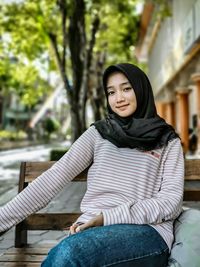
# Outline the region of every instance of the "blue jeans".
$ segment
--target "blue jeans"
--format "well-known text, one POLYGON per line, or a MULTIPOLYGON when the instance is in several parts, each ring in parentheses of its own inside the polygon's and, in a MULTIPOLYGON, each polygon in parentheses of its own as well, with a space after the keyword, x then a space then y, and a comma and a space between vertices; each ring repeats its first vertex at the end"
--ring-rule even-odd
POLYGON ((58 245, 51 249, 47 257, 43 262, 41 266, 44 267, 105 267, 109 266, 120 267, 166 267, 168 259, 169 251, 168 247, 163 239, 155 229, 148 225, 115 224, 117 225, 102 226, 91 228, 70 236, 62 240, 58 245))

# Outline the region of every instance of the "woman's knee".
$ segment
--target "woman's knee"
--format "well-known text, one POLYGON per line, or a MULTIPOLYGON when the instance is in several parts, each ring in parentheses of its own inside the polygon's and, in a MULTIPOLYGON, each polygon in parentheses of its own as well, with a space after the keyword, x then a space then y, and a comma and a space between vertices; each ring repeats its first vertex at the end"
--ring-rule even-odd
POLYGON ((41 266, 44 267, 69 267, 69 266, 73 267, 78 266, 78 257, 77 257, 75 244, 71 243, 69 239, 67 238, 62 241, 56 246, 50 250, 46 258, 43 262, 41 266))

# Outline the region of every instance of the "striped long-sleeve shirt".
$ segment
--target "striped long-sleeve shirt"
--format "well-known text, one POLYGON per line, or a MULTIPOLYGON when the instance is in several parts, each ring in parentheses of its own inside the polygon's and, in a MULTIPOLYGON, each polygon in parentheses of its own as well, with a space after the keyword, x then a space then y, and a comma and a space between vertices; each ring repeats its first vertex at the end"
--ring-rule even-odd
POLYGON ((81 202, 81 210, 83 214, 78 219, 79 222, 86 222, 102 212, 104 219, 104 225, 117 224, 149 224, 159 232, 170 248, 173 241, 173 221, 180 213, 182 204, 184 173, 184 165, 182 147, 178 138, 170 141, 166 147, 151 151, 143 152, 136 149, 126 148, 118 148, 106 139, 103 139, 94 126, 91 126, 71 147, 67 153, 48 170, 41 175, 12 200, 4 206, 0 208, 0 231, 5 231, 18 223, 31 214, 46 206, 55 195, 68 183, 77 175, 92 163, 88 171, 87 190, 81 202))

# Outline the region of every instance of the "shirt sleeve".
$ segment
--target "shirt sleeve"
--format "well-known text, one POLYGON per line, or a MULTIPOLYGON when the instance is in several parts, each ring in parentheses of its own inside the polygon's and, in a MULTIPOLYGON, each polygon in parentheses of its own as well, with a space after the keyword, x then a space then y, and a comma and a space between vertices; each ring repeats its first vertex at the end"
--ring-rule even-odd
POLYGON ((34 213, 47 205, 56 195, 62 188, 87 167, 92 163, 94 151, 96 131, 93 125, 82 134, 73 144, 67 153, 49 169, 42 174, 38 177, 31 183, 20 193, 4 206, 0 208, 0 232, 7 230, 21 221, 31 214, 34 213))
POLYGON ((179 139, 177 138, 169 143, 164 153, 162 161, 163 172, 162 173, 162 181, 160 189, 157 194, 153 197, 148 199, 127 202, 112 209, 102 211, 104 219, 104 225, 117 224, 123 223, 136 224, 158 224, 166 221, 175 219, 180 213, 182 208, 183 193, 184 181, 184 161, 182 147, 179 139))

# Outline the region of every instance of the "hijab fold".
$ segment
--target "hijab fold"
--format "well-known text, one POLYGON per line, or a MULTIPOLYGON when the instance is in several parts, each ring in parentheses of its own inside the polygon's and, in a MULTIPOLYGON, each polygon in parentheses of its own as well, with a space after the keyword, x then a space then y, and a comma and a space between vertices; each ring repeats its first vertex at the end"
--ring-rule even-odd
POLYGON ((108 115, 105 119, 97 121, 93 124, 104 139, 106 139, 118 147, 124 147, 135 148, 146 151, 164 147, 171 140, 178 137, 178 136, 173 127, 165 122, 165 120, 158 116, 155 105, 152 88, 148 78, 144 72, 136 66, 128 63, 121 63, 123 64, 112 65, 106 69, 103 75, 103 86, 107 99, 108 115), (106 88, 108 76, 115 71, 122 72, 127 77, 135 93, 137 102, 137 107, 134 113, 127 117, 121 117, 117 114, 113 112, 108 102, 108 97, 106 88))

